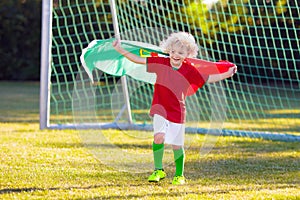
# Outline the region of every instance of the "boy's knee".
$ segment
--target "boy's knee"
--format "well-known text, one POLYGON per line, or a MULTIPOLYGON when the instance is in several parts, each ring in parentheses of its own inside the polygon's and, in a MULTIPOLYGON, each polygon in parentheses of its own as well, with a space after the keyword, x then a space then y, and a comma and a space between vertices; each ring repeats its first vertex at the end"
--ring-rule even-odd
POLYGON ((164 143, 165 135, 164 133, 158 133, 154 135, 154 143, 156 144, 160 144, 164 143))
POLYGON ((172 146, 173 150, 178 150, 183 148, 183 146, 173 145, 172 146))

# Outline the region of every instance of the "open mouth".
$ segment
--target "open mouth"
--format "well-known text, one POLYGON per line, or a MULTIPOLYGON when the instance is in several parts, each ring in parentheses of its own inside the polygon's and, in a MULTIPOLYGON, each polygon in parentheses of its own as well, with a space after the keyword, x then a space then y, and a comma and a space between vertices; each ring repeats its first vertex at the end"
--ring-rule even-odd
POLYGON ((172 58, 173 60, 177 61, 181 60, 178 58, 172 58))

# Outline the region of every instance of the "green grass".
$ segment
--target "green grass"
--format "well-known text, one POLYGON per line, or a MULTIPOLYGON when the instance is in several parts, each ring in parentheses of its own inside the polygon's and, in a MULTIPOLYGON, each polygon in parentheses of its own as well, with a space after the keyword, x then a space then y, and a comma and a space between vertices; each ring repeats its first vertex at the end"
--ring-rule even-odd
MULTIPOLYGON (((151 133, 143 132, 139 133, 134 131, 128 132, 113 130, 102 131, 102 135, 109 139, 112 146, 100 144, 97 140, 87 144, 85 136, 96 133, 95 131, 60 130, 39 130, 38 119, 38 83, 12 83, 0 82, 1 113, 0 124, 1 128, 0 141, 0 199, 227 199, 300 199, 300 142, 289 143, 269 141, 257 139, 230 137, 209 137, 210 141, 216 141, 213 149, 203 157, 199 153, 202 144, 209 140, 203 136, 195 135, 186 136, 192 140, 186 152, 186 159, 185 174, 188 180, 187 185, 174 187, 170 184, 174 170, 174 164, 166 165, 167 178, 158 184, 151 184, 146 181, 151 169, 132 173, 121 171, 120 167, 112 168, 112 163, 108 163, 102 158, 92 153, 106 151, 106 153, 112 152, 117 148, 123 152, 139 155, 151 154, 151 133)), ((116 163, 127 159, 121 153, 112 155, 116 163)), ((131 165, 141 166, 144 161, 139 161, 131 165)), ((148 162, 148 155, 144 162, 148 162)))

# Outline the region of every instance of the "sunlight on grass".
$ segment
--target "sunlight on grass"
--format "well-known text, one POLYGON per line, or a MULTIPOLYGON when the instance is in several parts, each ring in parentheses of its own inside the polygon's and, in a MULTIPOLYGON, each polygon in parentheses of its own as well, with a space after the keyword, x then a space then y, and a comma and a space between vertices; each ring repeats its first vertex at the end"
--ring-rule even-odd
MULTIPOLYGON (((123 199, 127 198, 160 199, 180 198, 189 199, 241 199, 270 199, 274 198, 285 199, 295 199, 300 196, 299 183, 300 151, 299 143, 293 143, 275 142, 256 139, 228 137, 218 137, 214 148, 204 157, 199 157, 199 151, 204 141, 206 136, 192 135, 187 136, 193 138, 193 142, 186 152, 186 176, 188 180, 187 185, 175 187, 170 184, 174 170, 174 164, 167 165, 165 169, 168 175, 166 179, 158 184, 149 184, 146 179, 152 169, 151 166, 147 172, 137 173, 122 172, 111 167, 102 162, 102 158, 92 154, 90 150, 83 145, 81 135, 90 133, 87 129, 84 133, 74 130, 66 130, 62 131, 54 130, 38 131, 38 123, 1 123, 2 131, 0 137, 1 176, 0 181, 0 199, 18 198, 25 199, 56 199, 109 198, 123 199)), ((137 154, 141 154, 152 151, 150 144, 152 140, 148 132, 135 132, 123 134, 122 131, 106 130, 103 134, 110 138, 111 142, 124 151, 128 150, 137 154), (140 136, 135 138, 134 134, 140 136)), ((143 160, 136 160, 136 165, 143 165, 143 160)), ((115 159, 125 159, 120 155, 115 155, 115 159)), ((150 160, 152 155, 148 155, 150 160)))
POLYGON ((260 118, 262 119, 250 120, 229 120, 225 122, 223 127, 224 129, 233 130, 244 130, 249 131, 274 132, 274 134, 279 133, 287 133, 291 134, 300 135, 300 118, 264 118, 266 119, 260 118), (287 124, 286 122, 288 119, 289 123, 287 124))
MULTIPOLYGON (((175 187, 170 184, 175 170, 170 146, 166 151, 164 161, 167 178, 158 184, 147 183, 147 177, 153 169, 153 161, 151 148, 153 132, 141 131, 107 130, 39 130, 38 91, 38 84, 34 83, 21 84, 17 83, 5 83, 0 85, 1 89, 0 146, 0 199, 205 199, 222 199, 226 200, 239 199, 287 199, 295 200, 300 198, 300 173, 300 142, 282 142, 240 137, 220 137, 192 134, 186 134, 186 154, 185 175, 188 181, 186 185, 175 187)), ((275 115, 271 118, 258 119, 254 122, 250 120, 229 120, 225 122, 224 127, 230 129, 248 129, 269 131, 269 130, 295 133, 299 133, 299 118, 278 118, 274 116, 290 113, 297 116, 300 110, 270 110, 269 114, 275 115), (292 122, 286 125, 285 120, 292 122)), ((200 122, 197 127, 209 127, 211 122, 200 122)), ((136 114, 145 114, 145 110, 135 110, 136 114)), ((58 120, 64 121, 62 114, 58 120)), ((68 120, 72 121, 72 116, 68 115, 68 120)))
POLYGON ((300 110, 298 109, 282 109, 280 110, 269 110, 265 112, 267 113, 272 114, 276 114, 274 115, 279 114, 300 114, 300 110))

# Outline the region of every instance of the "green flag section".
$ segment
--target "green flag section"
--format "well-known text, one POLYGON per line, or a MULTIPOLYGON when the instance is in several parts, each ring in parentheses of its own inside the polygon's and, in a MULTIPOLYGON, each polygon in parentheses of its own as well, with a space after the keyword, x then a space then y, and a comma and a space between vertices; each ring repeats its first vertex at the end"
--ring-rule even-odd
MULTIPOLYGON (((127 75, 137 80, 143 81, 149 83, 154 84, 157 76, 153 73, 146 73, 146 66, 132 62, 115 50, 112 44, 115 39, 111 38, 106 40, 95 40, 90 43, 87 48, 83 49, 82 54, 80 58, 83 66, 88 75, 93 83, 93 76, 92 74, 93 70, 98 69, 104 72, 116 76, 120 76, 127 75)), ((151 44, 134 41, 121 40, 121 46, 127 51, 142 57, 159 56, 167 56, 167 54, 163 53, 158 46, 152 45, 151 44)), ((199 73, 208 74, 217 74, 225 72, 235 64, 233 64, 227 61, 214 62, 193 58, 186 58, 190 62, 198 69, 199 73)))
MULTIPOLYGON (((84 49, 80 58, 83 66, 92 81, 94 80, 92 74, 93 70, 98 69, 106 73, 117 76, 121 76, 126 75, 130 76, 135 79, 153 84, 156 78, 155 74, 149 73, 146 72, 146 66, 132 62, 115 50, 112 44, 115 39, 113 37, 112 39, 102 40, 95 40, 90 43, 87 48, 84 49)), ((153 45, 140 42, 122 40, 121 43, 122 48, 134 54, 138 55, 142 57, 149 57, 153 53, 165 55, 165 54, 161 52, 159 47, 153 45)))

